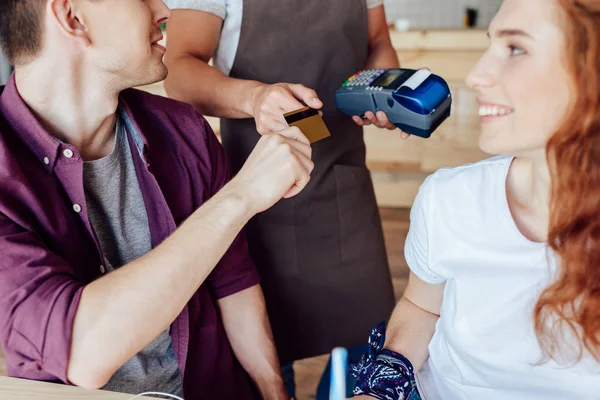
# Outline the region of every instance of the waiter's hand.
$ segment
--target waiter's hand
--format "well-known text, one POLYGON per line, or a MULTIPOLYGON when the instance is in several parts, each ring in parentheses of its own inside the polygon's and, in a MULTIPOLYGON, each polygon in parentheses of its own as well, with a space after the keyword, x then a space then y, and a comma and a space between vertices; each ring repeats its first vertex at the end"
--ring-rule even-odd
POLYGON ((302 191, 309 181, 314 165, 311 159, 312 151, 309 141, 297 127, 287 127, 278 133, 263 135, 240 171, 231 182, 243 198, 247 200, 253 212, 257 213, 267 210, 282 198, 290 198, 302 191))
POLYGON ((288 128, 288 126, 283 116, 285 113, 299 109, 306 106, 316 109, 322 108, 323 104, 314 90, 299 84, 280 83, 272 85, 262 84, 254 88, 250 94, 251 114, 256 122, 257 131, 262 135, 278 132, 288 128))
MULTIPOLYGON (((357 125, 362 126, 374 125, 379 128, 391 130, 396 130, 397 128, 394 124, 389 121, 385 112, 379 111, 375 114, 368 110, 365 114, 364 119, 359 116, 353 116, 352 119, 357 125)), ((410 134, 401 131, 401 138, 404 139, 409 138, 410 134)))

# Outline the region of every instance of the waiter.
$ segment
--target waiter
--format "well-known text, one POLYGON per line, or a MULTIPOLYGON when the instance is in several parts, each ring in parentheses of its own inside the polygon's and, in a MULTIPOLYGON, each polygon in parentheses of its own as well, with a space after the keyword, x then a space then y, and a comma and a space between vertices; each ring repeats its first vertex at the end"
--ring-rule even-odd
MULTIPOLYGON (((166 57, 169 73, 165 86, 169 96, 190 103, 203 114, 220 117, 222 142, 235 172, 240 169, 261 136, 287 127, 283 114, 307 106, 322 109, 324 121, 333 136, 313 144, 314 171, 310 183, 301 195, 282 201, 268 211, 254 218, 247 227, 250 251, 263 278, 262 284, 289 395, 294 396, 293 361, 330 352, 335 345, 350 348, 350 361, 358 361, 367 347, 358 347, 376 323, 390 317, 395 301, 380 219, 370 174, 365 165, 365 148, 362 125, 374 124, 380 128, 395 129, 383 112, 349 118, 336 111, 334 93, 341 84, 358 70, 400 67, 391 43, 382 0, 167 0, 174 12, 168 27, 168 48, 166 57), (213 58, 215 67, 207 64, 213 58)), ((328 397, 327 384, 320 384, 318 398, 328 397)))

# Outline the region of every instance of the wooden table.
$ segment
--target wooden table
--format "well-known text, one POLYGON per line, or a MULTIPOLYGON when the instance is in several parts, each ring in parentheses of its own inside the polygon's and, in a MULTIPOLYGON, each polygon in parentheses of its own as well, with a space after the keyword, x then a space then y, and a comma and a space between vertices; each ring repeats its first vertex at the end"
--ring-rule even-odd
MULTIPOLYGON (((3 377, 0 377, 0 399, 5 400, 74 400, 78 399, 95 400, 127 400, 133 397, 131 394, 121 394, 96 390, 88 390, 71 386, 26 380, 3 377)), ((144 397, 136 399, 152 399, 149 397, 144 397)))

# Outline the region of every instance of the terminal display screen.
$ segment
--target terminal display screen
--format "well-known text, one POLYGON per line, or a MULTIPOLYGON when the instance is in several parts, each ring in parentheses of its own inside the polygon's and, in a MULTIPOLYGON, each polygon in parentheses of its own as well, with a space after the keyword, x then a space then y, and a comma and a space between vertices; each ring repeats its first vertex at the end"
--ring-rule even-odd
POLYGON ((381 76, 378 80, 373 83, 373 86, 377 86, 394 89, 401 85, 404 82, 412 75, 412 71, 394 70, 390 70, 390 71, 381 76))

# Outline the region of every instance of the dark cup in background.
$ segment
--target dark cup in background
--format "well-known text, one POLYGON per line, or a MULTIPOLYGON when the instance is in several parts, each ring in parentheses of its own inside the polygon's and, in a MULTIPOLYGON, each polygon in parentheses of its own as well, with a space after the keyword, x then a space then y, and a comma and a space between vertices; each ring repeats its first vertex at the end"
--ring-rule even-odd
POLYGON ((477 26, 478 14, 478 9, 469 7, 465 9, 465 26, 471 28, 477 26))

